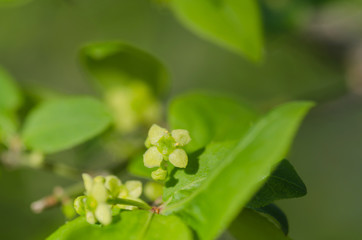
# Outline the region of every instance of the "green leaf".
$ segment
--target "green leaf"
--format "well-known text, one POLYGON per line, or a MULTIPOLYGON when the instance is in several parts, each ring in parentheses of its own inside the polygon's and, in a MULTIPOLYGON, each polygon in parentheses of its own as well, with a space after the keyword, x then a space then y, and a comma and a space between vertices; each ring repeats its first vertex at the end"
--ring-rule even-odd
POLYGON ((35 109, 30 113, 26 120, 22 135, 22 137, 25 143, 29 148, 47 153, 51 153, 67 149, 86 141, 94 137, 104 131, 111 124, 111 117, 106 108, 98 101, 89 97, 73 97, 66 99, 62 99, 46 102, 35 109))
POLYGON ((255 61, 261 60, 263 44, 261 26, 257 0, 197 0, 171 0, 170 3, 172 9, 183 24, 200 36, 241 54, 245 55, 255 61))
POLYGON ((82 48, 80 54, 81 60, 85 69, 103 90, 110 89, 121 84, 126 85, 133 81, 140 81, 146 83, 150 87, 151 87, 155 95, 160 95, 167 89, 168 83, 168 74, 163 65, 160 61, 151 55, 144 51, 127 44, 119 42, 102 42, 90 44, 82 48))
POLYGON ((176 216, 164 216, 151 213, 151 212, 137 210, 135 211, 125 211, 121 212, 120 219, 119 221, 108 226, 92 225, 86 222, 84 218, 80 217, 66 224, 60 228, 47 239, 49 240, 67 240, 71 239, 84 240, 161 240, 189 240, 193 239, 191 232, 185 224, 176 216))
MULTIPOLYGON (((187 224, 195 230, 201 240, 206 240, 213 239, 224 230, 262 185, 277 165, 286 155, 295 134, 303 117, 312 105, 310 102, 295 102, 280 106, 258 121, 239 142, 235 147, 229 148, 230 146, 220 144, 212 144, 204 150, 209 156, 207 157, 212 164, 207 174, 195 180, 173 194, 163 212, 166 214, 176 214, 182 218, 187 224)), ((207 168, 200 165, 207 164, 206 160, 202 162, 203 157, 202 155, 194 161, 199 160, 199 169, 207 168)), ((179 179, 171 179, 176 186, 179 179)), ((187 172, 188 168, 175 171, 183 171, 187 172)))
POLYGON ((13 117, 9 114, 5 112, 1 111, 0 112, 0 142, 6 143, 5 142, 12 136, 16 134, 17 127, 17 123, 13 117))
POLYGON ((148 126, 155 122, 159 122, 162 115, 162 106, 157 97, 163 95, 168 85, 168 75, 163 65, 156 58, 145 52, 132 46, 118 42, 104 42, 91 44, 83 48, 80 54, 83 65, 85 69, 93 79, 102 92, 105 102, 108 106, 114 118, 115 127, 119 132, 126 133, 132 132, 141 126, 148 126))
POLYGON ((253 198, 248 204, 248 207, 256 208, 265 206, 275 201, 276 200, 301 197, 307 194, 307 190, 305 185, 302 180, 298 175, 293 166, 287 160, 283 160, 278 166, 274 172, 270 175, 264 185, 253 198))
POLYGON ((212 141, 237 140, 250 128, 257 117, 256 113, 249 108, 239 102, 232 99, 214 94, 200 93, 192 93, 177 97, 171 102, 169 110, 168 121, 172 129, 187 129, 190 133, 192 139, 186 148, 188 152, 193 152, 204 147, 212 141))
POLYGON ((230 224, 229 229, 229 233, 236 239, 245 240, 243 239, 252 240, 290 240, 290 238, 284 235, 284 234, 271 220, 257 212, 249 209, 244 209, 241 214, 239 214, 237 218, 230 224))
POLYGON ((11 111, 15 111, 20 107, 22 100, 20 91, 15 83, 14 79, 11 77, 9 73, 5 71, 6 70, 1 67, 0 68, 0 110, 11 111))
POLYGON ((279 207, 274 204, 269 204, 269 205, 259 208, 252 209, 257 211, 259 211, 258 212, 266 214, 273 218, 278 222, 281 229, 284 233, 286 235, 288 234, 289 230, 289 225, 288 220, 285 214, 279 207))
MULTIPOLYGON (((178 170, 171 168, 171 177, 166 184, 163 197, 165 201, 176 192, 182 192, 192 186, 196 188, 201 179, 206 178, 211 170, 213 170, 219 164, 221 159, 235 146, 237 142, 250 128, 257 118, 255 113, 251 109, 232 99, 213 94, 199 93, 192 93, 175 98, 170 105, 168 120, 172 129, 188 129, 192 140, 186 147, 189 153, 189 163, 187 168, 183 171, 178 170)), ((174 197, 178 196, 177 193, 174 197)))

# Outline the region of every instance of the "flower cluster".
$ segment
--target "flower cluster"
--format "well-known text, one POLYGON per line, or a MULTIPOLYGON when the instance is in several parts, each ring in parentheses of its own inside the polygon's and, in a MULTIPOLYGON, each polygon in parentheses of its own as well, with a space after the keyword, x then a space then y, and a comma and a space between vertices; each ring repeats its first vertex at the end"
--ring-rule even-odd
POLYGON ((148 149, 145 153, 143 157, 144 165, 149 168, 158 167, 158 169, 152 172, 152 178, 155 180, 165 180, 167 176, 166 163, 169 162, 176 167, 181 168, 185 168, 188 163, 188 156, 183 147, 187 145, 191 140, 189 133, 187 130, 180 129, 174 130, 171 133, 165 129, 155 124, 153 124, 148 133, 148 137, 145 144, 148 149))
POLYGON ((112 221, 112 210, 117 209, 127 209, 131 210, 135 208, 135 206, 116 204, 110 200, 115 199, 128 199, 141 202, 143 201, 139 198, 142 193, 142 183, 139 181, 128 181, 123 184, 116 176, 108 176, 106 177, 98 176, 94 178, 87 174, 82 174, 85 188, 85 195, 75 199, 74 203, 74 207, 77 213, 82 216, 85 216, 87 221, 91 224, 94 224, 98 222, 104 225, 109 225, 112 221))

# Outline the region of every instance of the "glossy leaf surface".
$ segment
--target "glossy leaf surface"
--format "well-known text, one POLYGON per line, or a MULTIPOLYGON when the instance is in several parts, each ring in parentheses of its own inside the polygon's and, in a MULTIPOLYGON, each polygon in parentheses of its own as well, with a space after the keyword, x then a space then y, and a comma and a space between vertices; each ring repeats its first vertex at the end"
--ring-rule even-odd
MULTIPOLYGON (((164 211, 165 215, 173 213, 178 215, 196 231, 201 240, 213 239, 224 230, 241 209, 259 189, 277 165, 285 156, 302 119, 312 104, 308 102, 296 102, 283 105, 273 110, 250 129, 247 134, 240 139, 236 146, 229 143, 212 144, 206 147, 205 152, 194 160, 200 164, 196 167, 195 175, 201 174, 199 178, 195 178, 188 184, 183 186, 179 189, 169 196, 169 202, 164 211), (199 169, 208 169, 207 176, 203 177, 199 169), (202 163, 208 164, 210 161, 214 166, 201 166, 202 163), (208 154, 207 161, 203 161, 203 154, 208 154)), ((171 185, 177 186, 178 179, 171 179, 171 185)), ((176 170, 179 171, 195 171, 195 170, 186 168, 185 170, 176 170)))

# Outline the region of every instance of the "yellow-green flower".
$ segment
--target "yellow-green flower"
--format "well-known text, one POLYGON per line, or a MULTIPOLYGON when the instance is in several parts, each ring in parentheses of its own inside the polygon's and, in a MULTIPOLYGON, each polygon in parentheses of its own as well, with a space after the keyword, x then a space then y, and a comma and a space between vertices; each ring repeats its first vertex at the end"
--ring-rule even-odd
POLYGON ((152 178, 156 180, 165 180, 167 176, 167 171, 164 163, 169 161, 173 166, 180 168, 186 168, 188 161, 188 157, 186 151, 182 148, 185 146, 191 141, 191 138, 188 131, 183 129, 177 129, 170 132, 166 129, 154 124, 149 130, 147 140, 146 138, 145 144, 148 149, 143 156, 144 165, 149 168, 160 167, 152 173, 152 178))
POLYGON ((111 206, 107 202, 108 197, 109 193, 104 184, 105 180, 103 176, 98 176, 94 179, 88 174, 82 174, 83 179, 85 188, 85 196, 81 196, 75 199, 74 203, 74 207, 77 213, 86 217, 86 220, 91 224, 95 224, 97 221, 104 225, 109 225, 112 221, 112 215, 111 206))
POLYGON ((90 224, 94 224, 98 222, 104 225, 109 225, 112 221, 112 209, 116 208, 132 210, 138 207, 118 204, 113 205, 109 203, 109 200, 120 198, 125 199, 129 199, 141 202, 143 201, 139 198, 142 193, 142 183, 139 181, 128 181, 123 185, 121 181, 115 176, 107 176, 106 178, 99 176, 93 178, 88 174, 82 174, 85 188, 85 195, 75 199, 74 204, 74 208, 79 215, 84 216, 90 224))

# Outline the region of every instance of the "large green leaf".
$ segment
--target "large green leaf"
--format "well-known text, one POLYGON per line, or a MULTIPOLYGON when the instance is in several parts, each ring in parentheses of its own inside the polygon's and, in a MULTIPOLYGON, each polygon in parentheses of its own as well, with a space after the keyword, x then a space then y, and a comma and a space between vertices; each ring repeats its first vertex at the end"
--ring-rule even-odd
POLYGON ((106 90, 121 85, 119 84, 126 85, 134 81, 140 81, 145 83, 150 87, 151 87, 156 95, 163 94, 168 85, 168 74, 163 65, 160 61, 148 53, 130 45, 119 42, 101 42, 87 45, 80 51, 81 60, 85 69, 103 90, 106 90))
POLYGON ((263 45, 259 12, 256 0, 197 0, 171 0, 170 4, 173 10, 182 23, 196 33, 203 37, 237 52, 245 55, 253 60, 259 60, 262 56, 262 49, 263 45))
POLYGON ((252 240, 290 240, 290 238, 284 235, 284 234, 278 226, 265 216, 262 216, 261 214, 249 209, 244 209, 241 214, 239 214, 237 218, 230 224, 229 229, 230 234, 236 239, 245 240, 243 239, 252 240))
POLYGON ((211 171, 220 164, 220 160, 235 146, 237 142, 249 129, 255 121, 257 115, 249 108, 234 100, 213 94, 199 93, 192 93, 175 98, 170 105, 168 120, 172 129, 187 129, 190 133, 192 141, 186 146, 189 153, 189 164, 186 170, 181 171, 171 170, 171 177, 166 184, 163 197, 165 201, 173 194, 175 198, 189 187, 196 188, 201 181, 200 180, 206 178, 211 171))
POLYGON ((72 239, 81 240, 170 240, 168 239, 177 240, 193 240, 191 232, 185 224, 176 216, 164 216, 145 211, 125 211, 121 213, 119 221, 115 223, 105 227, 98 225, 92 225, 86 222, 84 218, 80 217, 66 224, 60 228, 47 239, 49 240, 68 240, 72 239))
MULTIPOLYGON (((201 174, 200 178, 196 179, 176 192, 168 199, 168 203, 163 211, 166 214, 176 214, 179 216, 195 230, 201 240, 206 240, 213 239, 224 230, 262 185, 277 165, 285 156, 302 119, 312 104, 308 102, 294 102, 278 107, 260 120, 249 131, 240 141, 235 147, 230 148, 227 143, 212 144, 205 149, 206 159, 211 162, 212 166, 206 176, 202 176, 202 173, 197 172, 192 174, 201 174)), ((199 159, 200 170, 202 161, 205 162, 203 154, 190 161, 190 166, 195 165, 192 161, 197 162, 199 159)), ((171 179, 166 184, 177 185, 179 179, 171 179)), ((184 170, 175 170, 187 172, 188 168, 184 170)))
POLYGON ((19 90, 15 83, 14 79, 11 77, 9 73, 5 71, 6 70, 1 67, 0 68, 0 110, 13 111, 17 110, 19 107, 21 103, 22 98, 19 90))
POLYGON ((283 160, 278 166, 274 172, 268 177, 268 179, 263 186, 248 204, 249 207, 257 208, 265 206, 275 201, 280 199, 293 198, 301 197, 307 194, 307 190, 305 185, 302 180, 298 175, 293 166, 287 160, 283 160))
POLYGON ((46 102, 32 111, 26 120, 22 135, 24 142, 29 148, 47 153, 51 153, 70 148, 87 140, 99 134, 107 128, 111 122, 111 117, 106 108, 98 101, 89 97, 73 97, 66 99, 62 99, 46 102))
POLYGON ((190 93, 192 94, 183 95, 174 99, 170 105, 168 119, 170 125, 172 129, 187 129, 190 133, 192 140, 187 147, 189 153, 204 147, 211 141, 221 141, 226 140, 230 141, 237 140, 250 128, 257 117, 256 113, 249 108, 239 102, 232 99, 217 95, 208 93, 190 93))

